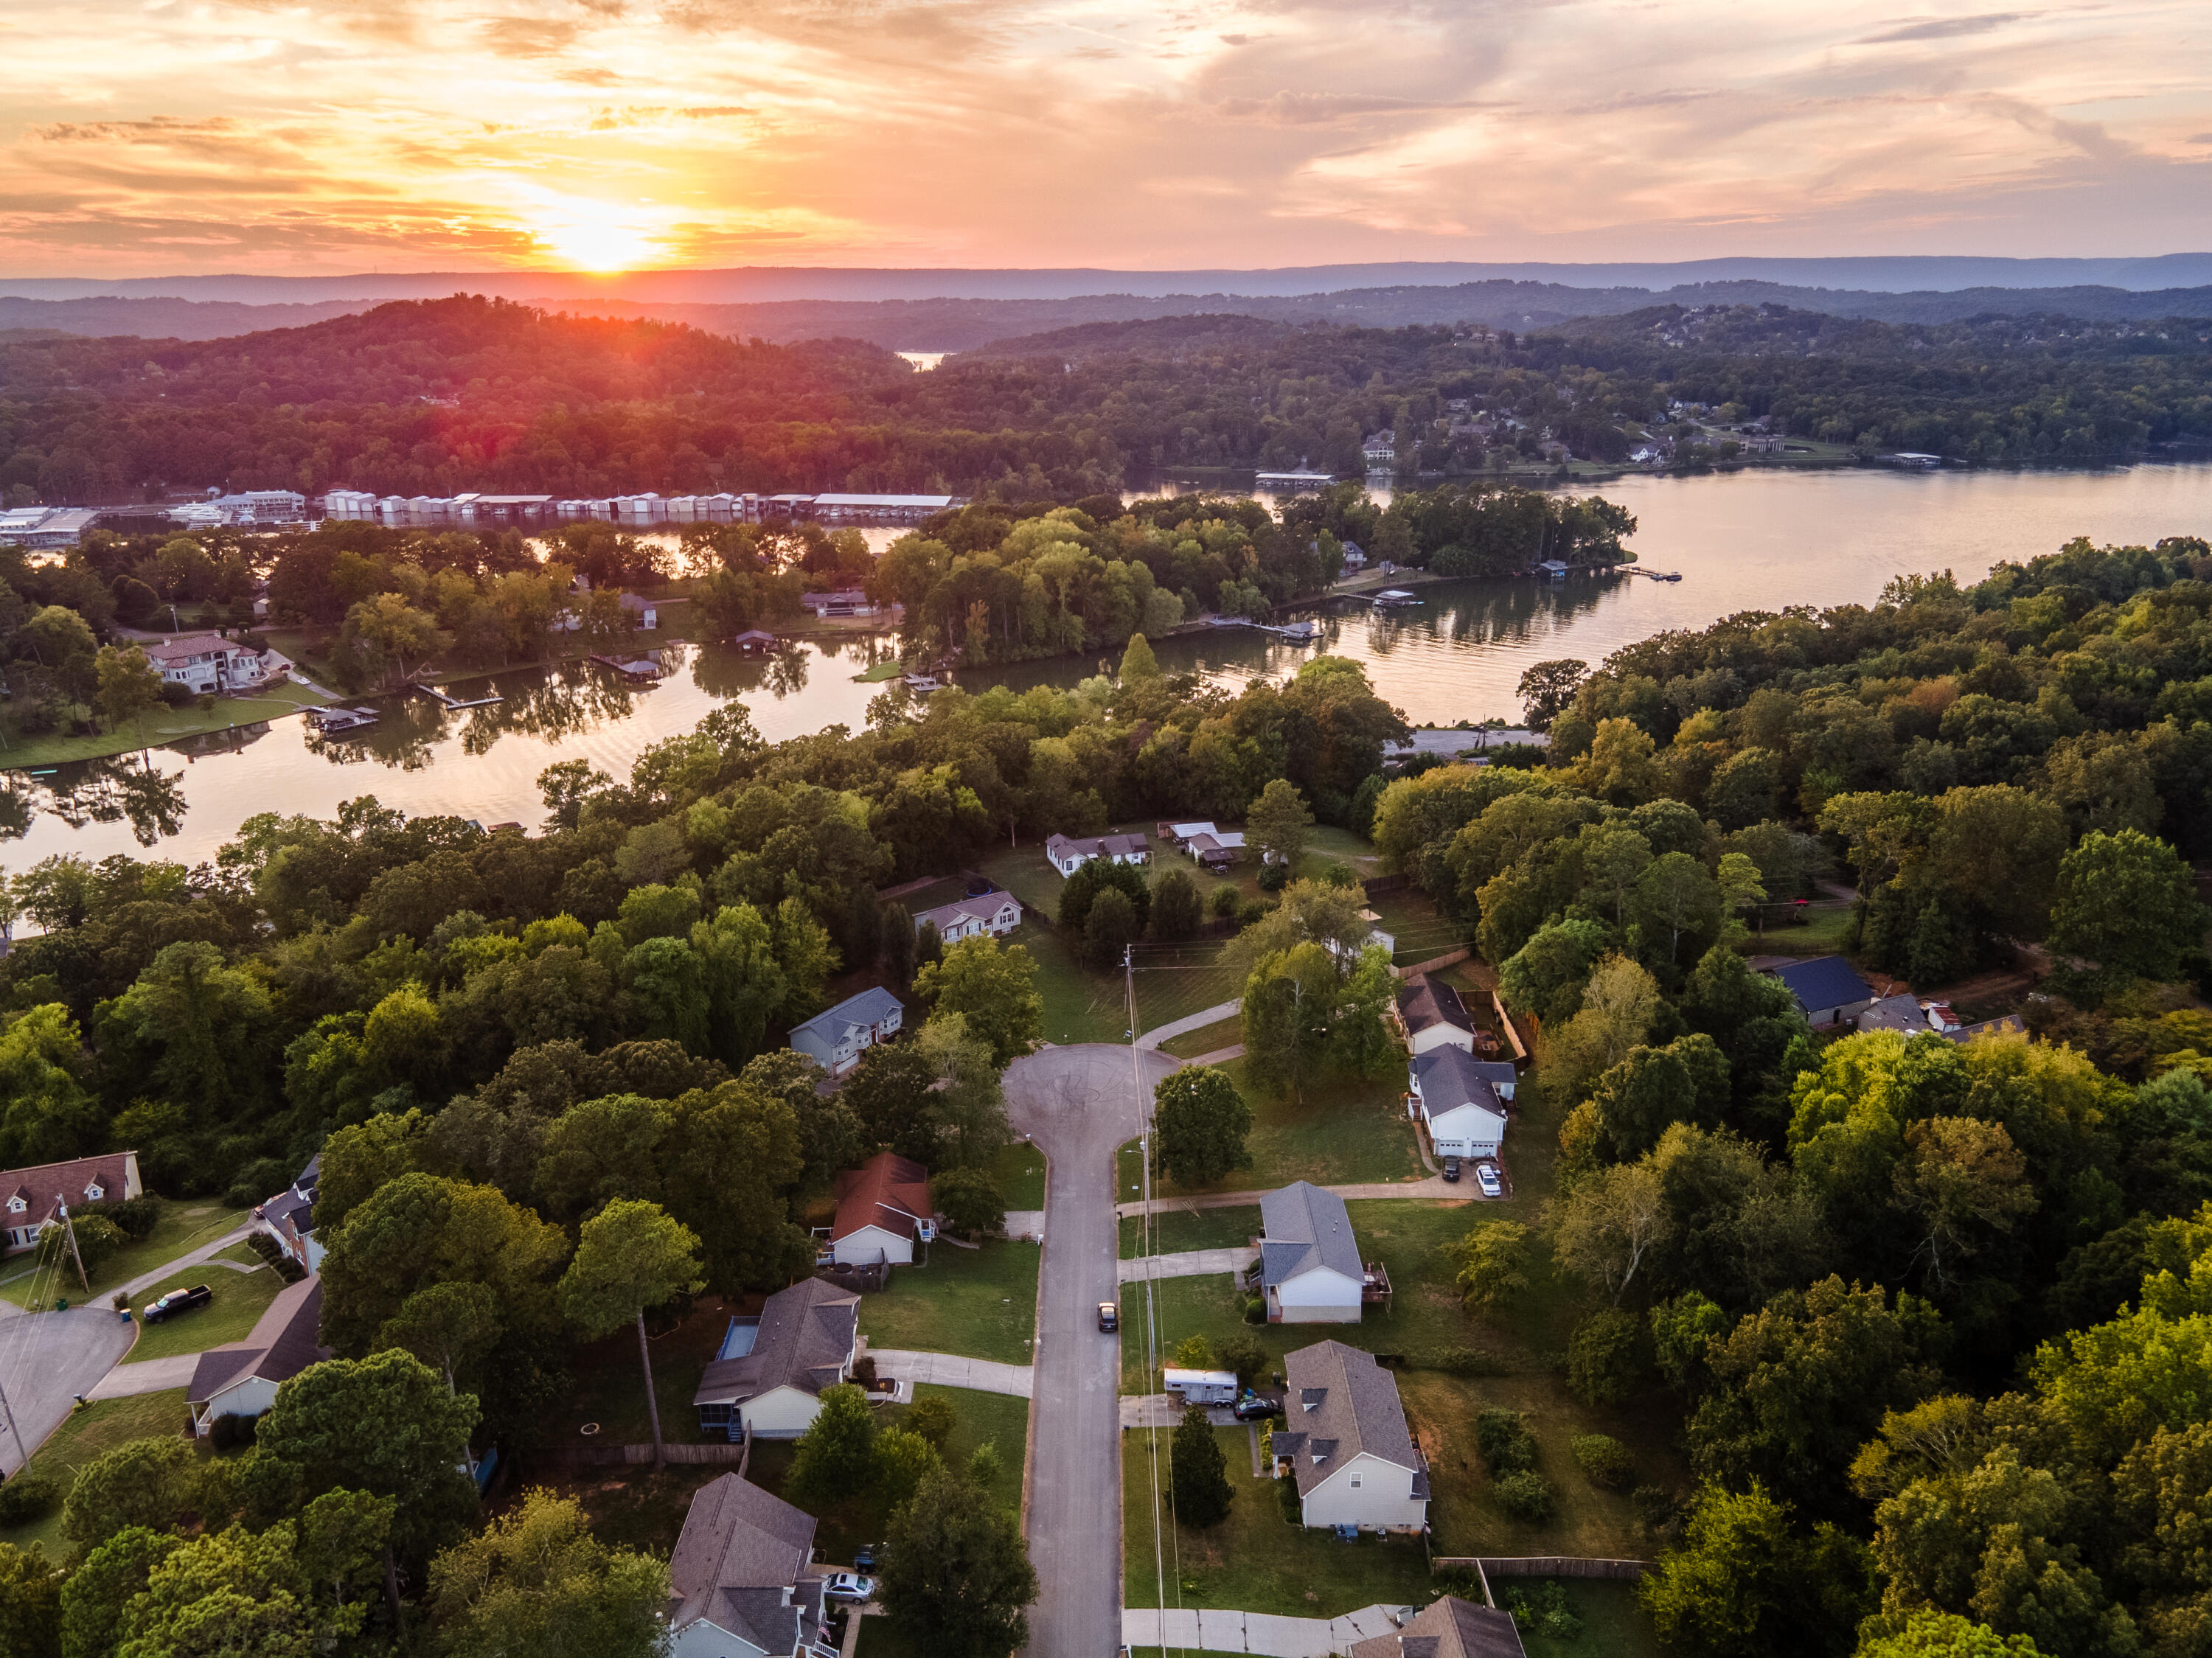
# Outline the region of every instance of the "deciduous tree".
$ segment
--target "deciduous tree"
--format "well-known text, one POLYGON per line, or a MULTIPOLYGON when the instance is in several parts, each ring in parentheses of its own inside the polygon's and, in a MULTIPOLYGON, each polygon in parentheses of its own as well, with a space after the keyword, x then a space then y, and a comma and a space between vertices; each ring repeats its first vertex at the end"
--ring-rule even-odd
POLYGON ((1188 1189, 1212 1184, 1234 1169, 1248 1166, 1251 1159, 1245 1145, 1252 1123, 1252 1111, 1226 1072, 1212 1066, 1185 1065, 1156 1087, 1153 1151, 1156 1173, 1188 1189))
POLYGON ((644 1316, 646 1311, 678 1296, 693 1294, 702 1287, 696 1234, 669 1217, 658 1205, 635 1199, 617 1199, 581 1226, 575 1258, 561 1280, 557 1292, 562 1311, 588 1339, 596 1339, 633 1320, 636 1330, 654 1446, 655 1467, 663 1464, 662 1442, 644 1316))

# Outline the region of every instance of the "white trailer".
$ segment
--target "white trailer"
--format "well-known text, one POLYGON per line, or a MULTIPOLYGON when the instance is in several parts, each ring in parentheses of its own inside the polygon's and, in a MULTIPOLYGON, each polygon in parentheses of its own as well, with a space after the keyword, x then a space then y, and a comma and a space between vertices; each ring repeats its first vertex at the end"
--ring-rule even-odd
POLYGON ((1190 1370, 1170 1368, 1164 1371, 1164 1384, 1169 1394, 1180 1395, 1187 1405, 1232 1405, 1237 1397, 1238 1383, 1236 1374, 1229 1371, 1190 1370))

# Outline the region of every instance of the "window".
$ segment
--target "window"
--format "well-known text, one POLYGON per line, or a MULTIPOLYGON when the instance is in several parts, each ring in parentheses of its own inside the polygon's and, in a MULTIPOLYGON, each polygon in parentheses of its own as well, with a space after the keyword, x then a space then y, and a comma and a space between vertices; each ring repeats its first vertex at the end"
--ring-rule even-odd
POLYGON ((1362 1480, 1360 1476, 1354 1475, 1350 1481, 1350 1485, 1352 1489, 1360 1489, 1362 1485, 1362 1480))

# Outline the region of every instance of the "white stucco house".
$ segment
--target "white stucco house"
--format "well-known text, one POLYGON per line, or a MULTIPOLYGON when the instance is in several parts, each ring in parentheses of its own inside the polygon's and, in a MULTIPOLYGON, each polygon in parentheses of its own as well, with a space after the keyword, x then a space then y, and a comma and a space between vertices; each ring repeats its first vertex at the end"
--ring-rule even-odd
POLYGON ((731 1473, 710 1481, 694 1495, 669 1566, 671 1600, 666 1615, 671 1658, 835 1658, 835 1649, 824 1628, 823 1576, 812 1564, 816 1518, 731 1473))
POLYGON ((283 1288, 259 1317, 246 1340, 213 1347, 200 1354, 186 1391, 194 1434, 205 1436, 222 1416, 258 1417, 271 1408, 279 1385, 315 1363, 331 1357, 331 1350, 319 1345, 321 1280, 310 1276, 283 1288))
POLYGON ((1259 1258, 1246 1275, 1264 1296, 1268 1322, 1358 1322, 1361 1319, 1366 1276, 1343 1199, 1322 1187, 1302 1181, 1264 1195, 1261 1203, 1263 1227, 1259 1258))
POLYGON ((1395 1377, 1364 1351, 1330 1339, 1285 1355, 1285 1415, 1271 1436, 1278 1477, 1294 1479, 1299 1495, 1303 1525, 1310 1527, 1355 1527, 1376 1531, 1419 1531, 1425 1523, 1430 1490, 1428 1467, 1410 1434, 1395 1377))
POLYGON ((898 999, 883 987, 872 987, 794 1027, 788 1040, 788 1047, 812 1059, 833 1077, 850 1070, 867 1048, 897 1034, 902 1027, 903 1008, 898 999))
POLYGON ((166 683, 178 685, 197 695, 258 690, 289 670, 289 663, 275 653, 209 633, 143 643, 141 648, 166 683))
POLYGON ((920 912, 914 918, 917 933, 924 924, 934 924, 941 941, 946 945, 967 938, 987 935, 1003 936, 1018 929, 1022 920, 1023 905, 1009 892, 996 890, 981 895, 969 896, 920 912))
POLYGON ((1412 1059, 1407 1080, 1416 1114, 1426 1127, 1437 1157, 1490 1157, 1498 1156, 1509 1117, 1505 1107, 1514 1087, 1512 1066, 1507 1062, 1479 1060, 1458 1047, 1443 1046, 1412 1059))
POLYGON ((1102 836, 1075 839, 1055 834, 1047 838, 1046 850, 1048 860, 1063 878, 1071 876, 1085 863, 1098 858, 1115 863, 1140 865, 1149 863, 1151 853, 1142 834, 1113 834, 1102 836))
POLYGON ((758 1317, 732 1319, 716 1357, 707 1364, 694 1400, 702 1432, 724 1433, 732 1442, 742 1439, 748 1427, 757 1438, 794 1439, 810 1425, 820 1409, 819 1396, 827 1388, 849 1380, 857 1351, 858 1295, 811 1277, 768 1297, 758 1317))
POLYGON ((884 1151, 855 1170, 841 1171, 836 1178, 836 1212, 830 1234, 831 1256, 842 1265, 911 1264, 916 1242, 934 1238, 934 1206, 927 1169, 920 1163, 884 1151))

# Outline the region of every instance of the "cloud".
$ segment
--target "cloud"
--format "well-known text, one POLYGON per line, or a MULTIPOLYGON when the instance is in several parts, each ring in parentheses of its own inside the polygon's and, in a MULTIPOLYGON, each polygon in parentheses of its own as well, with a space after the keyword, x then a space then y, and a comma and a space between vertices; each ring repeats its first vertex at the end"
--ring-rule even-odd
POLYGON ((2033 15, 2002 11, 1949 19, 1924 19, 1900 22, 1876 33, 1859 37, 1851 44, 1868 45, 1947 39, 1990 32, 2033 15))

